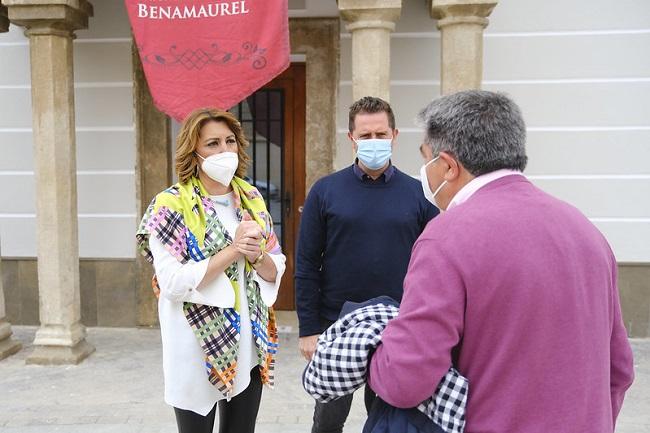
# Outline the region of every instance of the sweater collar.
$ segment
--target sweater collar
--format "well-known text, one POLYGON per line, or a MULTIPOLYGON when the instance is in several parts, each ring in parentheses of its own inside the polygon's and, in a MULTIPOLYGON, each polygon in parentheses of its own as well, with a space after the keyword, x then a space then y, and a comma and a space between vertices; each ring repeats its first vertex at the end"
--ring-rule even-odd
POLYGON ((473 179, 462 188, 452 199, 447 209, 448 210, 467 201, 471 196, 484 186, 492 182, 507 176, 515 175, 525 177, 522 172, 508 169, 501 169, 477 177, 473 179))
POLYGON ((384 171, 376 180, 374 180, 364 172, 361 168, 358 163, 358 159, 355 159, 353 166, 353 171, 356 177, 360 180, 364 182, 376 182, 382 179, 386 184, 390 181, 395 172, 395 166, 390 161, 388 167, 384 171))

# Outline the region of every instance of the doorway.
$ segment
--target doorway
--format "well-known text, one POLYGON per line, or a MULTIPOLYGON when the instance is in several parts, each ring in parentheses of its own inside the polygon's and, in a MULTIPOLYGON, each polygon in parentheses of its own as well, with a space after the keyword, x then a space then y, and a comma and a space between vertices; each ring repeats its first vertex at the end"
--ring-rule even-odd
POLYGON ((295 310, 294 274, 295 252, 299 221, 299 208, 305 200, 305 116, 306 112, 305 77, 305 63, 294 63, 282 74, 231 109, 230 111, 238 117, 250 144, 248 153, 252 160, 247 172, 247 180, 256 186, 263 196, 274 223, 274 228, 287 259, 287 266, 275 306, 276 310, 295 310))

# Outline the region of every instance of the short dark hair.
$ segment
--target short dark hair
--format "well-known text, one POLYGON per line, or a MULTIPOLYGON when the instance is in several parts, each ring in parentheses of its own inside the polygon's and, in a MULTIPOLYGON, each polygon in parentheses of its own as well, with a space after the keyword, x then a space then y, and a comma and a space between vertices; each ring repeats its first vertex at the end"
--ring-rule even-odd
POLYGON ((525 146, 526 136, 526 127, 519 107, 506 94, 479 90, 468 90, 444 96, 433 101, 421 111, 418 118, 420 126, 424 127, 426 132, 425 143, 430 146, 434 157, 442 151, 451 153, 472 175, 477 176, 501 169, 511 169, 521 171, 525 169, 527 162, 525 146))
POLYGON ((395 116, 389 103, 380 98, 369 96, 365 96, 355 102, 350 106, 349 113, 349 131, 352 132, 355 126, 355 119, 357 114, 364 113, 372 114, 373 113, 385 112, 387 114, 390 128, 395 130, 395 116))

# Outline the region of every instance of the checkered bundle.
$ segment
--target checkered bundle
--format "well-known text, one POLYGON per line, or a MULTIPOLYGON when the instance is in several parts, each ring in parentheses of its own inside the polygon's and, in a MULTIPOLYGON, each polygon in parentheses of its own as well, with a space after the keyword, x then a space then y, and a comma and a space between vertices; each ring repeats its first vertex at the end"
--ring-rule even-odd
MULTIPOLYGON (((370 357, 381 341, 381 335, 388 322, 398 315, 399 309, 391 305, 377 304, 357 309, 346 315, 333 324, 319 337, 315 354, 303 373, 303 388, 316 400, 325 403, 350 394, 365 384, 370 357)), ((462 433, 464 429, 468 389, 468 382, 455 368, 450 368, 439 384, 433 396, 420 404, 417 409, 448 433, 462 433)))

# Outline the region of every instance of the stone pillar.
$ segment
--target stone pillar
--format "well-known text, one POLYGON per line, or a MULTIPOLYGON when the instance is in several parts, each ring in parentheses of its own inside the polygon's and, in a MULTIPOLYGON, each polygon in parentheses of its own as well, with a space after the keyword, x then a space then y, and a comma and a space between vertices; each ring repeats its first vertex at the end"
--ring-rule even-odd
POLYGON ((346 27, 352 34, 352 72, 353 100, 366 96, 376 96, 388 101, 390 97, 390 34, 395 28, 395 23, 399 19, 401 11, 401 0, 339 0, 338 5, 342 18, 348 23, 346 27))
MULTIPOLYGON (((170 152, 171 129, 170 118, 155 107, 144 73, 137 47, 133 43, 132 50, 134 110, 135 114, 136 156, 136 200, 138 204, 138 217, 142 216, 155 195, 171 185, 172 179, 172 156, 170 152)), ((136 259, 136 278, 137 320, 138 326, 156 326, 158 322, 157 300, 153 293, 151 283, 153 272, 153 268, 138 251, 136 259)), ((138 218, 137 224, 141 223, 138 218)))
POLYGON ((16 341, 11 338, 12 332, 10 324, 6 321, 5 316, 6 315, 2 276, 2 269, 1 254, 0 257, 0 360, 1 360, 17 352, 21 349, 22 345, 20 342, 16 341))
POLYGON ((433 18, 438 20, 437 25, 441 32, 441 93, 444 95, 463 90, 480 88, 482 79, 483 39, 483 30, 488 24, 488 17, 498 2, 498 0, 430 0, 430 13, 433 18))
POLYGON ((293 18, 289 19, 290 31, 290 43, 293 54, 304 54, 306 58, 306 110, 305 145, 306 193, 317 180, 333 172, 336 147, 336 108, 338 104, 340 42, 340 19, 336 18, 293 18))
POLYGON ((75 125, 73 62, 73 39, 75 30, 87 27, 89 17, 92 13, 92 5, 85 0, 3 0, 9 11, 9 18, 13 23, 26 27, 25 33, 30 39, 30 53, 33 129, 37 206, 38 278, 39 282, 40 320, 41 324, 34 341, 35 350, 27 357, 27 363, 42 364, 77 364, 95 350, 85 339, 86 331, 80 320, 80 306, 76 166, 75 125))

